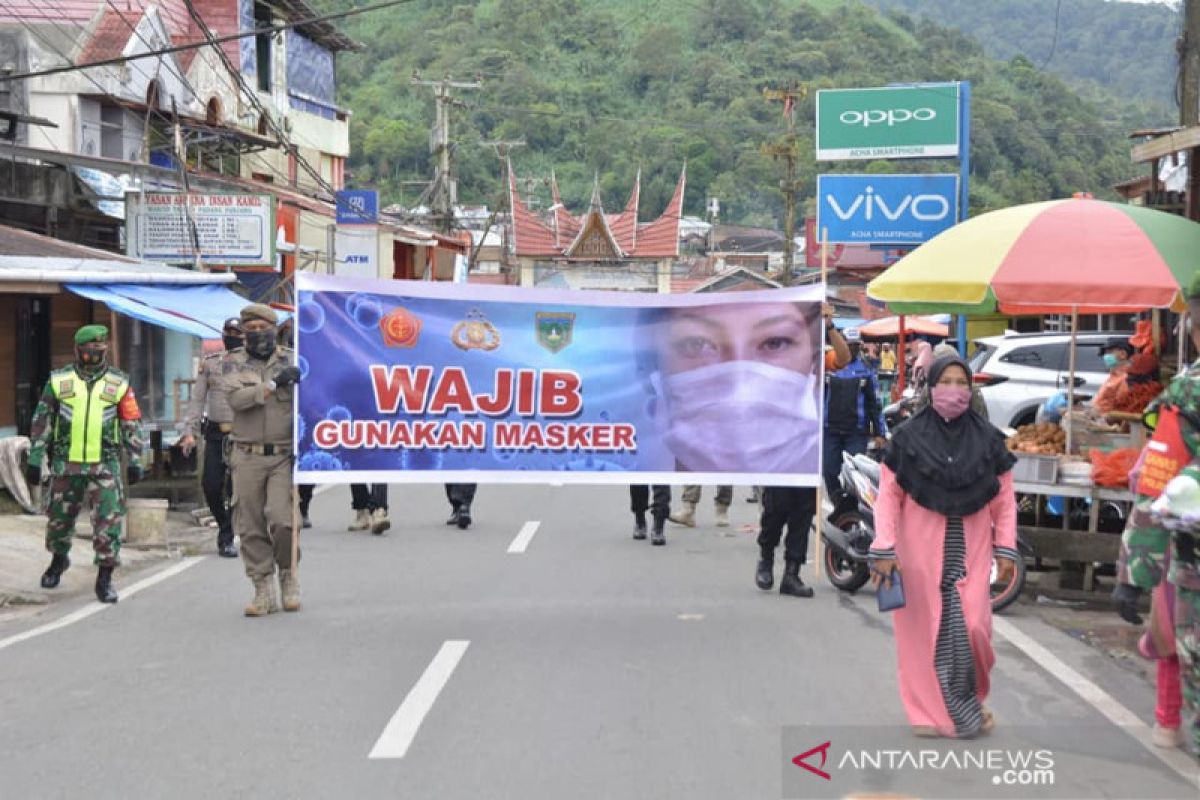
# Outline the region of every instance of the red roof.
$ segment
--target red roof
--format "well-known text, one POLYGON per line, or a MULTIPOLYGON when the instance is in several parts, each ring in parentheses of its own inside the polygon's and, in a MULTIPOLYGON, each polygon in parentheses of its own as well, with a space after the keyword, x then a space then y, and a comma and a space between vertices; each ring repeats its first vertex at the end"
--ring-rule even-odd
MULTIPOLYGON (((686 177, 686 165, 671 200, 659 219, 645 223, 638 223, 640 196, 640 171, 625 208, 620 214, 602 214, 608 229, 626 259, 674 258, 678 256, 679 221, 681 216, 686 177)), ((564 257, 577 238, 593 208, 581 215, 572 215, 562 205, 556 181, 552 178, 553 211, 546 219, 528 208, 518 194, 516 177, 509 162, 509 198, 512 215, 513 246, 517 257, 564 257)), ((594 202, 598 204, 598 193, 594 193, 594 202)))

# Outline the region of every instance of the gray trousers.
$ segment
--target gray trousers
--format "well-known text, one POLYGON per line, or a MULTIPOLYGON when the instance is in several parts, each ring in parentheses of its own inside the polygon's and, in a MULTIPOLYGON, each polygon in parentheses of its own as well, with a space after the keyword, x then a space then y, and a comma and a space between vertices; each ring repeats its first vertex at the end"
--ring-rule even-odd
MULTIPOLYGON (((716 492, 715 503, 719 506, 727 506, 731 504, 733 487, 730 485, 716 486, 716 492)), ((682 495, 682 499, 686 503, 698 504, 701 498, 701 491, 702 487, 699 485, 685 485, 682 495)))
POLYGON ((292 490, 292 457, 288 455, 259 455, 242 451, 235 444, 229 460, 233 481, 233 498, 232 503, 234 531, 241 537, 241 555, 246 573, 251 579, 273 575, 277 564, 280 569, 291 569, 293 526, 292 490))

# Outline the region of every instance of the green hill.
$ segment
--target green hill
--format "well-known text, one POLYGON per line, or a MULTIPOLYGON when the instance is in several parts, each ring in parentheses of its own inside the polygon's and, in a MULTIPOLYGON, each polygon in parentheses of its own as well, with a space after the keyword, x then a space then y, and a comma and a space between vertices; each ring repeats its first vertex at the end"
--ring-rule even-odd
MULTIPOLYGON (((482 140, 523 138, 528 144, 512 156, 521 177, 545 178, 555 170, 568 206, 586 202, 594 174, 599 174, 606 204, 622 205, 639 166, 643 171, 643 215, 655 214, 665 206, 685 158, 688 165, 687 213, 702 213, 706 196, 719 196, 726 221, 775 225, 781 216, 780 168, 760 151, 783 131, 780 107, 764 102, 762 89, 795 81, 815 89, 968 79, 974 86, 972 212, 1087 191, 1109 196, 1109 185, 1134 173, 1124 136, 1131 122, 1124 109, 1085 101, 1054 76, 1039 71, 1025 58, 997 62, 964 33, 905 16, 889 17, 865 6, 824 0, 490 0, 452 6, 438 0, 420 0, 411 5, 354 19, 347 31, 368 46, 366 52, 343 58, 340 69, 341 100, 352 107, 353 181, 381 188, 387 201, 413 203, 420 188, 403 183, 430 176, 428 145, 432 106, 430 91, 409 85, 415 69, 425 78, 481 78, 483 90, 460 93, 467 105, 453 119, 461 200, 498 204, 502 183, 501 163, 482 140)), ((813 96, 796 112, 801 135, 801 177, 810 192, 818 169, 812 160, 813 96)), ((906 162, 901 170, 947 170, 948 162, 906 162)), ((528 188, 548 205, 548 186, 534 181, 528 188)))

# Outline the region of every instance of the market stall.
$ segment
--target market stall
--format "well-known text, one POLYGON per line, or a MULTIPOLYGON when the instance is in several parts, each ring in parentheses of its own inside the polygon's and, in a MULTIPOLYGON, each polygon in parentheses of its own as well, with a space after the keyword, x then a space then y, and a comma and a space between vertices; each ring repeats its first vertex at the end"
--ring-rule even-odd
MULTIPOLYGON (((950 314, 1070 315, 1074 334, 1079 314, 1109 314, 1182 307, 1180 290, 1200 269, 1200 225, 1184 218, 1140 207, 1079 198, 1018 206, 984 214, 955 226, 914 251, 868 285, 868 295, 900 314, 950 314)), ((1060 561, 1064 574, 1082 572, 1084 587, 1093 588, 1091 564, 1115 560, 1120 538, 1099 528, 1106 502, 1125 508, 1133 498, 1113 475, 1113 460, 1138 447, 1139 424, 1118 419, 1119 426, 1069 410, 1062 426, 1018 433, 1010 445, 1018 457, 1018 492, 1032 499, 1032 520, 1021 531, 1039 558, 1060 561), (1071 513, 1062 513, 1062 525, 1052 529, 1041 524, 1051 498, 1087 507, 1087 525, 1071 526, 1071 513), (1097 467, 1100 475, 1110 486, 1096 485, 1097 467)), ((1075 409, 1075 346, 1071 346, 1066 408, 1075 409)))

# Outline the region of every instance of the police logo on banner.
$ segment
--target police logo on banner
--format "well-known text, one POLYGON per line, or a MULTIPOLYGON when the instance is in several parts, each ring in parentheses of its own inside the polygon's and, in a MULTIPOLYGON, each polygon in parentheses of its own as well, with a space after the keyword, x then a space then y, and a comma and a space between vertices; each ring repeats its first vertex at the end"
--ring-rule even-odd
POLYGON ((467 318, 457 323, 452 330, 451 339, 455 346, 462 350, 480 349, 486 351, 492 351, 499 347, 501 342, 501 334, 479 309, 473 309, 467 313, 467 318))
POLYGON ((537 342, 551 353, 558 353, 572 343, 575 314, 564 312, 539 312, 536 316, 537 342))

